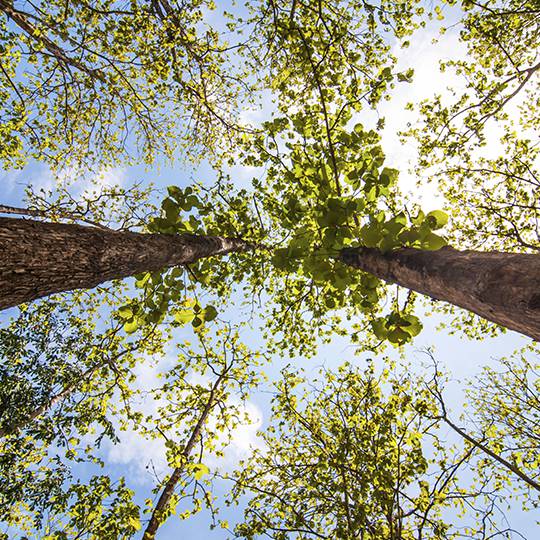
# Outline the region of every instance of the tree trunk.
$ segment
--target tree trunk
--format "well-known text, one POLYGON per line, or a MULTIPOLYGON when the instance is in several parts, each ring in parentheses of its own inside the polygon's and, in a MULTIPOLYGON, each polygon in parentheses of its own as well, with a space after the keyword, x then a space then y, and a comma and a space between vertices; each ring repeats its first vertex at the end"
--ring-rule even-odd
POLYGON ((447 247, 434 251, 426 251, 410 248, 404 248, 384 254, 376 248, 343 248, 339 259, 346 264, 370 273, 383 280, 450 303, 473 312, 486 319, 540 341, 540 255, 494 252, 460 251, 447 247))
POLYGON ((51 223, 17 218, 0 217, 0 310, 55 293, 83 288, 89 289, 109 280, 122 278, 146 271, 156 271, 169 267, 190 264, 202 258, 250 249, 252 245, 240 239, 190 235, 146 234, 105 230, 76 224, 51 223))
MULTIPOLYGON (((156 533, 160 526, 166 519, 172 497, 177 484, 185 470, 185 466, 175 468, 167 481, 155 507, 143 535, 143 540, 154 540, 156 533)), ((195 445, 199 439, 211 411, 217 401, 216 394, 221 384, 225 380, 226 371, 222 372, 211 387, 209 397, 193 430, 189 439, 182 450, 182 455, 184 458, 184 465, 187 461, 195 445)))

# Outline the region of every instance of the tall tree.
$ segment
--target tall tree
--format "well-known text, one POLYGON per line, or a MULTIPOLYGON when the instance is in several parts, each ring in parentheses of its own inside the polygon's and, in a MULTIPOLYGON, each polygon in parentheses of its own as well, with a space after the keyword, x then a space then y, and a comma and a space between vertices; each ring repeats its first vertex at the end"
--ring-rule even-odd
POLYGON ((70 2, 54 2, 2 0, 0 4, 0 94, 2 127, 0 133, 0 159, 5 167, 22 165, 31 155, 59 166, 70 162, 76 165, 114 164, 120 159, 138 155, 148 162, 161 155, 172 156, 180 143, 193 149, 202 143, 210 152, 218 135, 234 127, 233 111, 239 91, 248 89, 247 81, 235 76, 232 64, 227 61, 227 47, 221 44, 218 32, 204 24, 204 11, 213 9, 213 3, 203 0, 185 2, 151 1, 143 0, 125 4, 114 0, 70 2))
MULTIPOLYGON (((206 257, 251 249, 256 246, 240 239, 182 234, 146 234, 112 231, 72 224, 55 224, 22 219, 0 218, 0 239, 4 252, 0 304, 4 308, 57 292, 79 288, 91 288, 105 281, 192 263, 206 257)), ((531 254, 461 252, 448 248, 431 251, 412 249, 399 249, 388 252, 379 248, 358 247, 336 250, 337 258, 345 264, 362 270, 384 280, 469 310, 487 319, 536 339, 540 339, 540 256, 531 254)), ((380 223, 379 232, 370 226, 359 231, 369 240, 379 233, 379 244, 386 244, 421 233, 406 227, 406 219, 380 223)), ((312 254, 299 252, 298 247, 303 242, 309 249, 309 241, 304 237, 295 237, 288 248, 278 250, 275 260, 278 267, 290 265, 289 255, 306 258, 312 254)), ((335 207, 334 213, 323 216, 325 220, 347 221, 347 204, 357 205, 355 201, 342 201, 335 198, 330 201, 335 207)), ((330 259, 309 270, 304 262, 304 274, 309 271, 314 279, 327 281, 332 268, 330 259), (318 268, 329 265, 322 274, 318 268)), ((338 227, 329 227, 331 234, 325 233, 322 246, 329 254, 336 245, 346 239, 346 231, 337 241, 338 227)), ((430 241, 430 219, 436 221, 438 214, 433 214, 424 223, 424 236, 430 241)), ((397 330, 410 325, 403 321, 404 325, 395 324, 397 330)), ((168 198, 169 214, 174 203, 168 198)), ((173 223, 165 221, 165 227, 170 228, 173 223)))
POLYGON ((213 495, 204 484, 204 478, 209 472, 209 468, 204 462, 210 459, 217 461, 232 441, 237 426, 253 421, 246 413, 245 404, 251 391, 260 381, 259 367, 264 356, 257 351, 250 351, 240 340, 238 330, 223 324, 212 336, 206 329, 196 330, 200 351, 183 348, 178 364, 165 375, 166 381, 164 385, 153 390, 153 394, 165 403, 158 411, 148 428, 148 435, 166 437, 167 460, 171 470, 159 483, 154 490, 156 494, 155 504, 147 508, 148 518, 143 535, 144 540, 153 540, 162 524, 181 506, 186 506, 183 500, 188 499, 192 506, 181 513, 184 518, 200 510, 203 504, 212 508, 213 495))
MULTIPOLYGON (((403 25, 394 26, 385 16, 377 22, 370 11, 344 3, 335 8, 324 3, 316 20, 309 5, 299 4, 292 11, 277 3, 274 10, 263 10, 259 23, 269 17, 273 24, 261 38, 261 49, 272 52, 268 66, 260 57, 261 69, 268 69, 278 101, 276 117, 263 125, 263 131, 239 138, 236 163, 267 167, 263 181, 255 181, 252 208, 239 199, 249 196, 247 191, 217 202, 216 197, 226 197, 220 185, 200 207, 197 197, 174 188, 163 204, 164 216, 153 220, 147 227, 168 236, 143 236, 126 233, 126 243, 120 234, 77 226, 38 224, 5 218, 2 236, 9 258, 5 273, 23 292, 4 306, 55 290, 85 285, 76 273, 83 272, 86 284, 190 262, 213 251, 206 247, 193 256, 175 247, 186 240, 185 232, 262 239, 275 248, 269 262, 264 249, 258 259, 229 272, 236 282, 245 278, 253 289, 264 290, 273 300, 269 327, 274 330, 289 326, 288 343, 310 349, 315 334, 301 313, 311 310, 316 331, 330 332, 340 328, 338 311, 345 308, 348 316, 366 312, 365 328, 372 328, 376 336, 401 345, 419 332, 420 322, 412 313, 412 302, 405 310, 395 301, 391 313, 381 320, 381 288, 377 280, 353 269, 351 263, 383 279, 463 307, 496 322, 538 339, 538 255, 463 253, 452 250, 436 251, 447 243, 433 231, 445 225, 448 216, 438 210, 427 215, 415 208, 414 217, 397 190, 397 171, 385 166, 377 134, 359 124, 349 127, 354 116, 366 105, 375 106, 392 84, 410 80, 412 73, 393 73, 394 61, 377 31, 390 28, 400 40, 409 34, 403 25), (34 272, 43 275, 43 288, 36 293, 29 290, 30 261, 15 241, 23 230, 31 230, 39 257, 34 272), (79 259, 67 275, 56 268, 44 238, 61 234, 58 242, 69 241, 69 250, 57 242, 55 252, 77 253, 79 259), (195 207, 200 216, 182 220, 180 213, 195 207), (434 250, 428 254, 399 248, 434 250), (153 245, 146 250, 141 240, 152 240, 153 245), (290 92, 291 83, 301 88, 303 92, 290 92), (95 260, 103 262, 103 267, 95 269, 95 260), (50 284, 56 275, 62 284, 50 284), (77 241, 80 232, 87 243, 77 241), (378 59, 373 64, 367 61, 375 55, 378 59), (102 252, 91 246, 104 245, 102 252), (88 255, 79 247, 88 246, 88 255), (442 267, 442 260, 453 264, 442 267)), ((248 242, 224 243, 219 238, 216 252, 247 248, 248 242)), ((414 21, 415 7, 408 4, 405 14, 392 13, 391 20, 414 21)), ((189 237, 191 242, 205 243, 203 238, 189 237)))
MULTIPOLYGON (((116 441, 118 417, 128 416, 133 389, 131 383, 133 366, 144 361, 147 355, 162 354, 167 335, 149 326, 140 336, 128 338, 121 332, 122 322, 111 318, 104 308, 103 318, 74 301, 63 304, 50 300, 22 308, 18 317, 0 331, 0 427, 2 431, 0 469, 2 492, 0 496, 0 519, 5 525, 26 532, 28 536, 45 537, 42 527, 48 515, 53 521, 73 503, 73 519, 84 529, 97 517, 98 499, 105 509, 116 492, 130 509, 128 515, 118 514, 119 522, 132 516, 131 492, 121 485, 100 474, 85 488, 77 478, 77 466, 83 464, 88 467, 101 463, 100 449, 103 441, 116 441), (92 490, 92 484, 96 490, 93 504, 82 495, 92 490), (81 494, 81 500, 74 502, 81 494)), ((105 518, 95 529, 114 525, 105 518)), ((98 295, 86 298, 99 307, 98 295)))
MULTIPOLYGON (((386 291, 379 278, 462 306, 533 337, 538 337, 538 254, 462 252, 443 247, 447 241, 435 232, 446 225, 447 216, 438 210, 427 214, 403 201, 397 189, 397 170, 385 167, 377 133, 354 122, 364 106, 375 106, 396 82, 409 82, 412 72, 397 72, 385 31, 405 41, 423 7, 411 2, 383 1, 378 7, 350 2, 264 1, 253 3, 250 23, 258 30, 246 50, 251 70, 260 69, 265 86, 275 92, 278 112, 261 130, 238 137, 229 163, 265 168, 251 190, 233 191, 221 174, 213 188, 200 187, 198 193, 171 186, 160 215, 114 231, 101 219, 55 204, 31 210, 33 217, 89 222, 93 226, 4 218, 0 223, 6 264, 1 273, 8 306, 43 295, 134 275, 142 295, 114 302, 112 319, 129 334, 141 328, 146 335, 156 323, 202 325, 218 316, 213 305, 202 306, 194 292, 204 288, 220 296, 222 305, 241 284, 251 296, 253 310, 266 304, 266 332, 283 354, 287 348, 313 354, 318 337, 348 332, 371 348, 383 339, 401 345, 420 332, 421 322, 414 314, 414 295, 385 302, 386 291), (230 251, 228 260, 206 257, 230 251), (43 278, 35 291, 36 276, 43 278), (342 324, 345 317, 357 322, 342 324)), ((260 495, 278 515, 261 515, 255 501, 251 520, 237 531, 247 537, 255 531, 312 535, 392 537, 430 535, 443 538, 449 530, 438 514, 463 492, 451 492, 460 466, 482 447, 471 443, 458 458, 440 459, 433 484, 423 482, 427 464, 417 437, 430 434, 433 423, 448 421, 413 391, 420 385, 391 379, 400 388, 385 400, 387 378, 373 385, 373 371, 363 375, 351 370, 336 384, 332 380, 311 407, 306 397, 299 408, 287 390, 277 401, 278 416, 291 420, 307 449, 305 462, 298 464, 298 446, 287 427, 268 439, 290 466, 284 475, 265 453, 257 455, 275 474, 243 479, 259 490, 262 477, 271 490, 260 495), (285 483, 298 470, 294 480, 304 491, 296 492, 285 483), (358 418, 358 398, 362 405, 376 405, 358 418), (432 413, 427 424, 420 425, 426 408, 432 413), (320 485, 333 487, 330 493, 312 489, 320 485)), ((122 529, 132 535, 141 525, 139 511, 124 483, 97 476, 87 483, 74 481, 68 470, 78 458, 79 434, 91 431, 90 416, 95 412, 108 430, 111 411, 100 408, 116 388, 129 398, 133 376, 130 361, 119 371, 108 363, 103 374, 99 360, 70 370, 64 381, 61 359, 48 374, 55 388, 25 402, 19 392, 9 406, 27 405, 15 423, 7 417, 0 471, 9 487, 5 514, 12 524, 28 517, 37 529, 41 520, 40 509, 53 509, 55 536, 62 537, 62 524, 68 521, 70 535, 115 539, 122 529), (48 455, 58 440, 67 447, 65 457, 48 455)), ((150 392, 171 399, 143 433, 166 439, 171 472, 156 484, 156 508, 148 504, 148 538, 185 497, 199 489, 206 468, 196 450, 213 452, 220 428, 232 421, 219 368, 209 384, 191 380, 190 367, 211 366, 196 355, 183 355, 163 386, 150 392), (218 428, 208 422, 210 412, 218 412, 218 428)), ((187 4, 173 8, 161 0, 140 11, 132 5, 100 35, 91 27, 113 14, 108 3, 91 21, 74 49, 60 48, 73 27, 63 28, 56 7, 51 21, 34 4, 25 12, 7 3, 4 9, 11 21, 4 29, 21 33, 21 22, 35 11, 43 30, 23 39, 42 43, 34 52, 55 66, 47 74, 84 73, 96 93, 105 90, 98 71, 89 71, 109 68, 85 49, 87 34, 97 42, 112 29, 111 40, 118 39, 154 47, 148 56, 160 71, 172 50, 171 70, 163 76, 168 89, 171 77, 185 91, 174 98, 202 98, 174 67, 184 47, 187 70, 198 62, 178 14, 187 4), (156 17, 166 32, 152 34, 156 17), (148 32, 141 41, 131 25, 148 32)), ((84 140, 75 143, 74 154, 86 158, 88 149, 126 151, 133 141, 107 137, 128 132, 128 122, 107 123, 95 140, 88 138, 88 115, 84 106, 78 110, 84 140)), ((41 127, 55 139, 26 142, 61 159, 63 144, 77 142, 63 111, 55 113, 41 127)), ((8 156, 18 154, 28 125, 7 123, 8 156)), ((155 68, 128 58, 136 66, 129 73, 153 95, 155 80, 142 71, 155 68)), ((215 101, 204 94, 202 122, 213 119, 227 129, 227 122, 216 116, 215 101)), ((203 58, 222 53, 211 35, 208 43, 200 42, 203 58)), ((129 402, 120 408, 126 422, 142 423, 143 413, 132 414, 129 402)), ((150 159, 153 148, 150 135, 143 129, 142 152, 150 159)), ((6 380, 15 372, 25 389, 29 384, 21 365, 7 371, 6 380)), ((197 511, 208 497, 204 490, 193 495, 193 511, 197 511)), ((106 107, 127 103, 114 89, 98 98, 116 97, 106 107)), ((176 118, 165 102, 160 111, 165 122, 176 118)), ((294 374, 286 379, 284 389, 297 383, 294 374)), ((244 372, 227 381, 235 388, 244 372)), ((219 82, 200 73, 202 90, 208 80, 219 82)), ((480 486, 489 482, 480 467, 480 486)), ((484 537, 492 518, 486 513, 484 537)), ((227 362, 218 363, 228 375, 227 362)))
MULTIPOLYGON (((0 329, 0 438, 18 434, 39 425, 38 431, 54 431, 62 427, 63 422, 62 415, 57 416, 53 411, 63 408, 65 413, 70 409, 73 396, 79 396, 82 388, 91 387, 92 382, 99 376, 104 377, 108 373, 119 375, 125 357, 128 363, 133 360, 133 355, 150 354, 161 349, 162 332, 149 326, 139 339, 126 341, 121 332, 123 321, 115 318, 102 333, 97 330, 98 323, 89 315, 84 318, 64 305, 49 300, 21 310, 18 317, 13 319, 7 327, 0 329)), ((97 420, 99 416, 87 402, 88 418, 94 414, 97 420)), ((102 406, 106 405, 106 397, 102 397, 102 406)))
POLYGON ((386 281, 394 282, 404 287, 469 310, 486 319, 540 341, 540 256, 531 254, 464 251, 459 251, 446 247, 436 251, 428 252, 416 249, 400 249, 384 254, 377 250, 362 247, 345 249, 340 254, 340 259, 345 263, 370 273, 386 281))
MULTIPOLYGON (((432 96, 417 105, 418 117, 406 134, 414 139, 418 154, 416 170, 420 185, 437 183, 438 192, 446 198, 445 208, 452 217, 447 233, 452 244, 473 249, 536 253, 540 247, 539 215, 538 130, 538 83, 540 75, 538 8, 535 2, 505 0, 499 3, 490 0, 479 2, 457 2, 464 11, 458 27, 449 23, 447 30, 450 38, 459 36, 462 52, 441 63, 441 70, 451 74, 447 84, 451 92, 432 96)), ((457 313, 452 325, 466 329, 468 334, 485 335, 494 329, 488 325, 475 323, 469 315, 457 313)), ((436 306, 435 309, 453 312, 448 306, 436 306)), ((438 10, 442 20, 444 11, 438 10)))
POLYGON ((538 388, 540 384, 539 367, 536 356, 538 352, 535 347, 528 347, 514 353, 512 357, 500 359, 494 367, 484 367, 481 373, 467 386, 466 393, 468 407, 458 420, 452 416, 444 396, 443 376, 429 351, 435 368, 432 379, 425 382, 425 386, 434 398, 438 410, 436 417, 446 424, 460 437, 478 451, 478 461, 474 464, 475 474, 482 478, 495 478, 498 483, 512 485, 514 492, 518 492, 523 506, 535 505, 535 499, 540 498, 540 474, 538 470, 538 453, 540 446, 538 427, 540 423, 540 402, 538 398, 538 388), (466 424, 460 426, 459 419, 466 424), (532 360, 527 357, 533 353, 532 360))
POLYGON ((131 232, 119 232, 74 224, 51 223, 0 217, 0 244, 2 251, 2 279, 0 283, 0 308, 6 308, 54 293, 81 288, 92 288, 101 283, 114 279, 119 279, 143 272, 150 272, 174 266, 184 265, 195 262, 201 258, 249 249, 250 245, 243 240, 208 236, 182 235, 156 235, 131 232))
MULTIPOLYGON (((370 64, 363 76, 372 75, 371 84, 353 70, 357 64, 353 56, 331 54, 336 43, 346 51, 354 48, 354 36, 339 26, 347 18, 336 19, 337 11, 322 9, 316 22, 310 18, 309 8, 301 4, 289 12, 278 4, 273 14, 275 22, 270 35, 280 52, 272 57, 271 71, 274 75, 278 111, 273 120, 263 124, 267 132, 242 141, 241 153, 244 163, 266 168, 264 179, 254 182, 255 195, 264 211, 266 226, 278 247, 272 260, 284 279, 266 280, 265 290, 270 290, 279 306, 272 314, 273 331, 283 326, 305 328, 302 314, 307 308, 325 325, 333 324, 329 314, 335 308, 348 308, 353 302, 362 310, 377 310, 377 284, 342 269, 333 259, 355 264, 380 278, 464 307, 486 318, 538 338, 538 256, 525 257, 519 264, 525 278, 511 281, 524 286, 519 293, 508 281, 502 286, 511 291, 507 297, 495 294, 496 287, 486 284, 499 281, 498 275, 505 276, 513 257, 509 254, 462 253, 452 250, 423 253, 398 248, 408 247, 435 250, 445 245, 445 240, 432 232, 445 225, 448 219, 443 212, 432 212, 427 216, 402 200, 397 188, 397 171, 383 166, 384 156, 376 133, 358 124, 351 129, 352 121, 363 106, 375 104, 393 84, 410 80, 412 72, 395 72, 391 60, 369 32, 375 30, 370 20, 358 15, 357 28, 365 28, 370 40, 357 47, 360 55, 379 54, 379 64, 370 64), (443 277, 441 260, 452 261, 443 277), (517 307, 510 324, 505 313, 517 307), (419 266, 426 277, 408 271, 419 266), (302 91, 290 92, 290 83, 302 91), (525 319, 522 326, 518 320, 522 314, 525 319), (468 277, 462 282, 458 272, 468 277), (407 259, 411 265, 400 264, 407 259), (291 57, 297 58, 293 67, 291 57)), ((385 322, 374 318, 371 324, 379 335, 404 343, 417 329, 417 322, 395 307, 385 322)), ((482 38, 473 32, 474 23, 466 19, 473 41, 481 52, 482 38)), ((526 54, 528 49, 517 36, 515 47, 526 54)), ((536 36, 524 28, 527 44, 536 36)), ((407 34, 397 28, 396 37, 403 40, 407 34)), ((304 332, 298 342, 307 337, 304 332)))
POLYGON ((277 393, 273 403, 273 419, 264 434, 266 447, 241 464, 234 477, 233 495, 236 502, 248 497, 243 520, 234 530, 242 538, 253 539, 263 535, 276 539, 383 539, 461 538, 464 526, 472 539, 491 534, 496 536, 508 532, 506 524, 490 501, 500 501, 503 494, 481 483, 471 490, 460 482, 460 476, 475 452, 474 448, 467 447, 455 452, 446 447, 437 422, 429 418, 437 409, 430 393, 409 375, 387 369, 379 376, 372 367, 363 371, 346 364, 337 371, 320 373, 316 384, 307 384, 302 374, 288 370, 277 384, 277 393), (469 504, 478 512, 478 518, 464 510, 469 504), (453 515, 452 508, 462 506, 464 512, 459 516, 453 515), (445 519, 445 515, 452 515, 451 522, 445 519))

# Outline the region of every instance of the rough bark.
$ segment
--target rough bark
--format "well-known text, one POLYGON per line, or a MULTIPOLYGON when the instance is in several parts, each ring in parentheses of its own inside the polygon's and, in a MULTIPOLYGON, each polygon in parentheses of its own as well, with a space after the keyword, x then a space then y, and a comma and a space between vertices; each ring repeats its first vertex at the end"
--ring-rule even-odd
POLYGON ((540 255, 496 252, 459 251, 449 247, 436 251, 426 251, 410 248, 404 248, 385 254, 375 248, 348 248, 341 251, 340 258, 344 263, 370 273, 383 280, 450 303, 473 312, 486 319, 540 341, 540 255))
POLYGON ((74 224, 52 223, 23 219, 0 217, 0 309, 4 309, 51 294, 81 288, 89 289, 109 280, 123 278, 139 273, 192 263, 202 258, 250 249, 252 245, 240 239, 192 235, 144 234, 132 232, 106 230, 74 224))

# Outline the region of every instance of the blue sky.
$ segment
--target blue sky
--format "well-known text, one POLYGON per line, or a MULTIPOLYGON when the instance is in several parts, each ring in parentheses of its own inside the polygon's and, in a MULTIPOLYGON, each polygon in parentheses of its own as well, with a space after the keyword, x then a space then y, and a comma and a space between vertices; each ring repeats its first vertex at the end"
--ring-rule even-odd
MULTIPOLYGON (((414 148, 402 144, 395 134, 404 128, 411 117, 404 107, 408 101, 417 101, 436 92, 444 92, 448 84, 459 85, 459 81, 441 77, 437 70, 437 60, 464 53, 455 32, 449 32, 434 46, 431 41, 439 34, 435 24, 418 33, 408 50, 400 53, 400 66, 404 68, 411 66, 416 68, 415 82, 410 85, 399 85, 399 91, 391 101, 383 105, 382 113, 387 119, 383 139, 388 165, 401 169, 401 187, 428 210, 439 208, 444 202, 434 186, 424 186, 420 191, 416 186, 416 178, 406 171, 414 164, 414 148)), ((418 370, 425 359, 420 350, 425 347, 431 347, 442 368, 450 372, 456 380, 462 381, 479 373, 482 366, 495 363, 495 359, 507 355, 531 341, 513 332, 480 341, 472 341, 461 337, 459 330, 455 335, 436 329, 439 323, 449 321, 440 315, 425 319, 424 330, 411 346, 406 347, 405 358, 418 370)), ((153 484, 151 475, 145 472, 145 465, 158 458, 162 447, 127 438, 115 453, 105 449, 104 458, 113 456, 114 463, 106 468, 113 476, 126 475, 129 485, 136 490, 140 501, 148 497, 153 484)), ((186 186, 193 180, 208 180, 214 175, 206 163, 194 168, 179 163, 173 166, 163 166, 158 170, 146 170, 142 167, 120 167, 103 171, 102 184, 119 183, 126 186, 139 180, 153 181, 160 189, 172 184, 186 186)), ((321 348, 316 358, 308 360, 301 358, 276 358, 267 370, 271 379, 279 374, 280 369, 291 361, 309 371, 321 365, 333 369, 346 360, 362 365, 365 360, 354 355, 354 350, 346 338, 340 338, 321 348)), ((23 187, 29 182, 38 187, 50 188, 55 180, 43 165, 32 163, 23 170, 0 173, 2 192, 1 204, 24 206, 23 187)), ((197 539, 209 538, 219 540, 231 536, 219 528, 211 532, 208 528, 208 515, 202 513, 186 521, 173 517, 160 529, 158 540, 176 540, 184 536, 197 539)), ((266 392, 255 393, 251 399, 253 416, 260 416, 262 429, 269 419, 269 386, 266 392)), ((234 465, 250 441, 256 443, 256 424, 238 435, 236 447, 232 450, 229 465, 234 465)), ((516 527, 534 537, 534 515, 520 513, 519 504, 514 504, 510 513, 516 527)), ((449 388, 447 396, 456 417, 461 413, 463 395, 457 382, 449 388)), ((239 185, 248 183, 255 171, 235 167, 228 170, 239 185)), ((248 344, 260 345, 259 334, 254 330, 245 335, 248 344)), ((268 102, 262 112, 249 112, 250 119, 257 121, 264 117, 269 107, 268 102)), ((0 322, 4 323, 15 310, 0 313, 0 322)), ((499 149, 494 139, 485 152, 495 152, 499 149)), ((367 114, 360 120, 368 125, 376 119, 367 114)), ((232 511, 229 520, 232 524, 240 511, 232 511)), ((149 374, 141 373, 144 383, 149 374)), ((217 491, 224 489, 218 482, 217 491)), ((80 184, 76 189, 80 192, 83 188, 80 184)), ((375 357, 375 362, 383 360, 375 357)))

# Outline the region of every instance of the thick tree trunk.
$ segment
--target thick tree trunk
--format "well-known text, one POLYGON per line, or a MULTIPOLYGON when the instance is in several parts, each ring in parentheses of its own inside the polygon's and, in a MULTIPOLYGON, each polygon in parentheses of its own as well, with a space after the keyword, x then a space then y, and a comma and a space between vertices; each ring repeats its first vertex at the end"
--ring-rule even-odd
POLYGON ((0 217, 0 309, 4 309, 51 294, 81 288, 89 289, 112 279, 119 279, 139 273, 192 263, 202 258, 250 249, 251 245, 244 240, 209 236, 153 234, 113 231, 74 224, 53 223, 4 217, 0 217))
POLYGON ((340 260, 346 264, 370 273, 385 281, 390 282, 471 311, 486 319, 540 341, 540 255, 493 252, 459 251, 449 247, 436 251, 426 251, 410 248, 404 248, 385 254, 374 248, 348 248, 341 251, 340 260))

